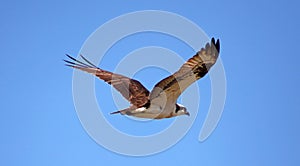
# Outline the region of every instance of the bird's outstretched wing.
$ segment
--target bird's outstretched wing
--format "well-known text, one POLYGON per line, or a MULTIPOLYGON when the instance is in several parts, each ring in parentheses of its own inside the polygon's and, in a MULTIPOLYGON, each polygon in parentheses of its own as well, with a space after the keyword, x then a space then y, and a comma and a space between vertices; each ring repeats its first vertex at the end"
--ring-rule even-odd
POLYGON ((195 55, 182 65, 180 69, 172 75, 164 79, 157 83, 153 89, 150 94, 150 99, 151 103, 162 103, 162 100, 167 105, 171 105, 176 103, 177 99, 184 90, 194 82, 201 78, 207 74, 210 68, 214 65, 217 60, 219 54, 220 48, 220 43, 218 39, 215 43, 215 38, 212 38, 210 43, 207 43, 205 47, 203 48, 195 55))
POLYGON ((80 61, 74 58, 69 55, 65 55, 71 60, 64 60, 66 63, 66 65, 92 74, 103 80, 114 87, 115 89, 121 93, 123 97, 127 99, 132 105, 138 108, 148 103, 149 99, 149 91, 138 81, 119 74, 117 74, 107 71, 101 69, 96 66, 89 61, 84 57, 81 54, 81 57, 85 62, 80 61))

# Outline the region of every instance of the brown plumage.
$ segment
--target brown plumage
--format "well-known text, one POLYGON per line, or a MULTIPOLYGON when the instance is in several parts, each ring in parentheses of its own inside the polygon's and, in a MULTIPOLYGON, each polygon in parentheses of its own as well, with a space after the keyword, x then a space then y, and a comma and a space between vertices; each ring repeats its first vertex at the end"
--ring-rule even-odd
POLYGON ((74 61, 74 62, 69 61, 67 60, 63 60, 68 63, 66 65, 92 74, 103 80, 114 87, 115 89, 121 93, 123 97, 129 101, 130 103, 138 108, 144 105, 148 102, 149 91, 138 81, 127 77, 104 70, 101 69, 97 67, 91 63, 85 58, 81 55, 81 57, 88 63, 83 63, 68 55, 67 54, 68 57, 74 61))
POLYGON ((66 65, 92 74, 112 85, 115 89, 121 93, 123 97, 131 103, 130 107, 120 111, 114 112, 112 114, 119 113, 143 118, 162 119, 185 114, 189 114, 184 106, 176 103, 177 99, 183 91, 193 83, 207 74, 209 70, 215 63, 219 55, 220 47, 220 43, 218 39, 216 43, 214 38, 212 38, 211 42, 206 44, 199 52, 182 65, 180 69, 172 75, 162 80, 156 84, 151 93, 138 81, 119 74, 116 74, 99 68, 90 62, 85 57, 81 56, 86 63, 80 61, 68 55, 67 56, 73 61, 63 60, 67 63, 66 65))
POLYGON ((209 70, 215 63, 218 57, 220 48, 220 43, 218 39, 216 43, 214 38, 212 38, 211 43, 207 43, 205 47, 206 48, 203 48, 195 55, 182 65, 180 69, 172 75, 162 80, 156 84, 150 95, 150 100, 156 98, 159 94, 163 93, 162 92, 167 94, 167 96, 168 100, 172 100, 169 102, 176 102, 177 99, 184 90, 194 82, 198 80, 207 74, 209 70))

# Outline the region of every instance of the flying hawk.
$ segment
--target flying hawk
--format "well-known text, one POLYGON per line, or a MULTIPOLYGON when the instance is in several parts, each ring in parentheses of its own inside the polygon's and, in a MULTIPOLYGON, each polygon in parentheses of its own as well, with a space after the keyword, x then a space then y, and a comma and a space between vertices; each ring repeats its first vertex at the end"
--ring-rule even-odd
POLYGON ((67 66, 87 72, 92 74, 103 80, 114 87, 118 91, 131 103, 131 107, 118 111, 110 113, 113 114, 119 114, 142 118, 157 119, 169 118, 181 115, 190 115, 186 108, 182 105, 177 103, 177 99, 185 89, 191 85, 192 83, 205 76, 209 70, 216 62, 219 55, 220 48, 220 44, 219 40, 215 41, 213 37, 210 43, 208 43, 190 59, 185 63, 181 67, 178 71, 157 83, 151 92, 150 92, 138 81, 119 74, 116 74, 99 68, 93 64, 81 55, 81 57, 85 62, 80 61, 68 55, 65 55, 70 58, 70 61, 64 60, 67 66))

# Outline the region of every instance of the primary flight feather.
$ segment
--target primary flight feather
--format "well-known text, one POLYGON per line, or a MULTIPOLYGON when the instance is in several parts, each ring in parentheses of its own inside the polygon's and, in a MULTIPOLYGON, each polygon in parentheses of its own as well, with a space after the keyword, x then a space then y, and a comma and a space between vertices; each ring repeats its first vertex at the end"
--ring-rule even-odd
POLYGON ((218 58, 220 50, 220 45, 219 38, 216 42, 213 37, 210 43, 208 43, 190 59, 182 65, 178 71, 157 83, 151 92, 150 92, 138 81, 119 74, 113 73, 99 68, 85 58, 81 55, 84 62, 78 60, 68 55, 67 56, 71 60, 64 60, 67 66, 87 72, 92 74, 111 85, 124 96, 123 97, 129 101, 131 105, 130 107, 119 111, 113 112, 110 114, 115 114, 119 113, 123 115, 127 115, 141 118, 158 119, 168 118, 183 115, 189 115, 189 113, 183 105, 177 103, 177 100, 181 93, 193 83, 206 75, 210 69, 216 62, 218 58))

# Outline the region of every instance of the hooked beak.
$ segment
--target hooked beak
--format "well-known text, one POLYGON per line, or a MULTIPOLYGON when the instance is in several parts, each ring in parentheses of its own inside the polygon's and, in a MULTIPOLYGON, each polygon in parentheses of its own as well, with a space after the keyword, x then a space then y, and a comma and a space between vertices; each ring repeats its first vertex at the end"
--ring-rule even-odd
POLYGON ((188 112, 186 112, 185 115, 190 116, 190 113, 188 112))

